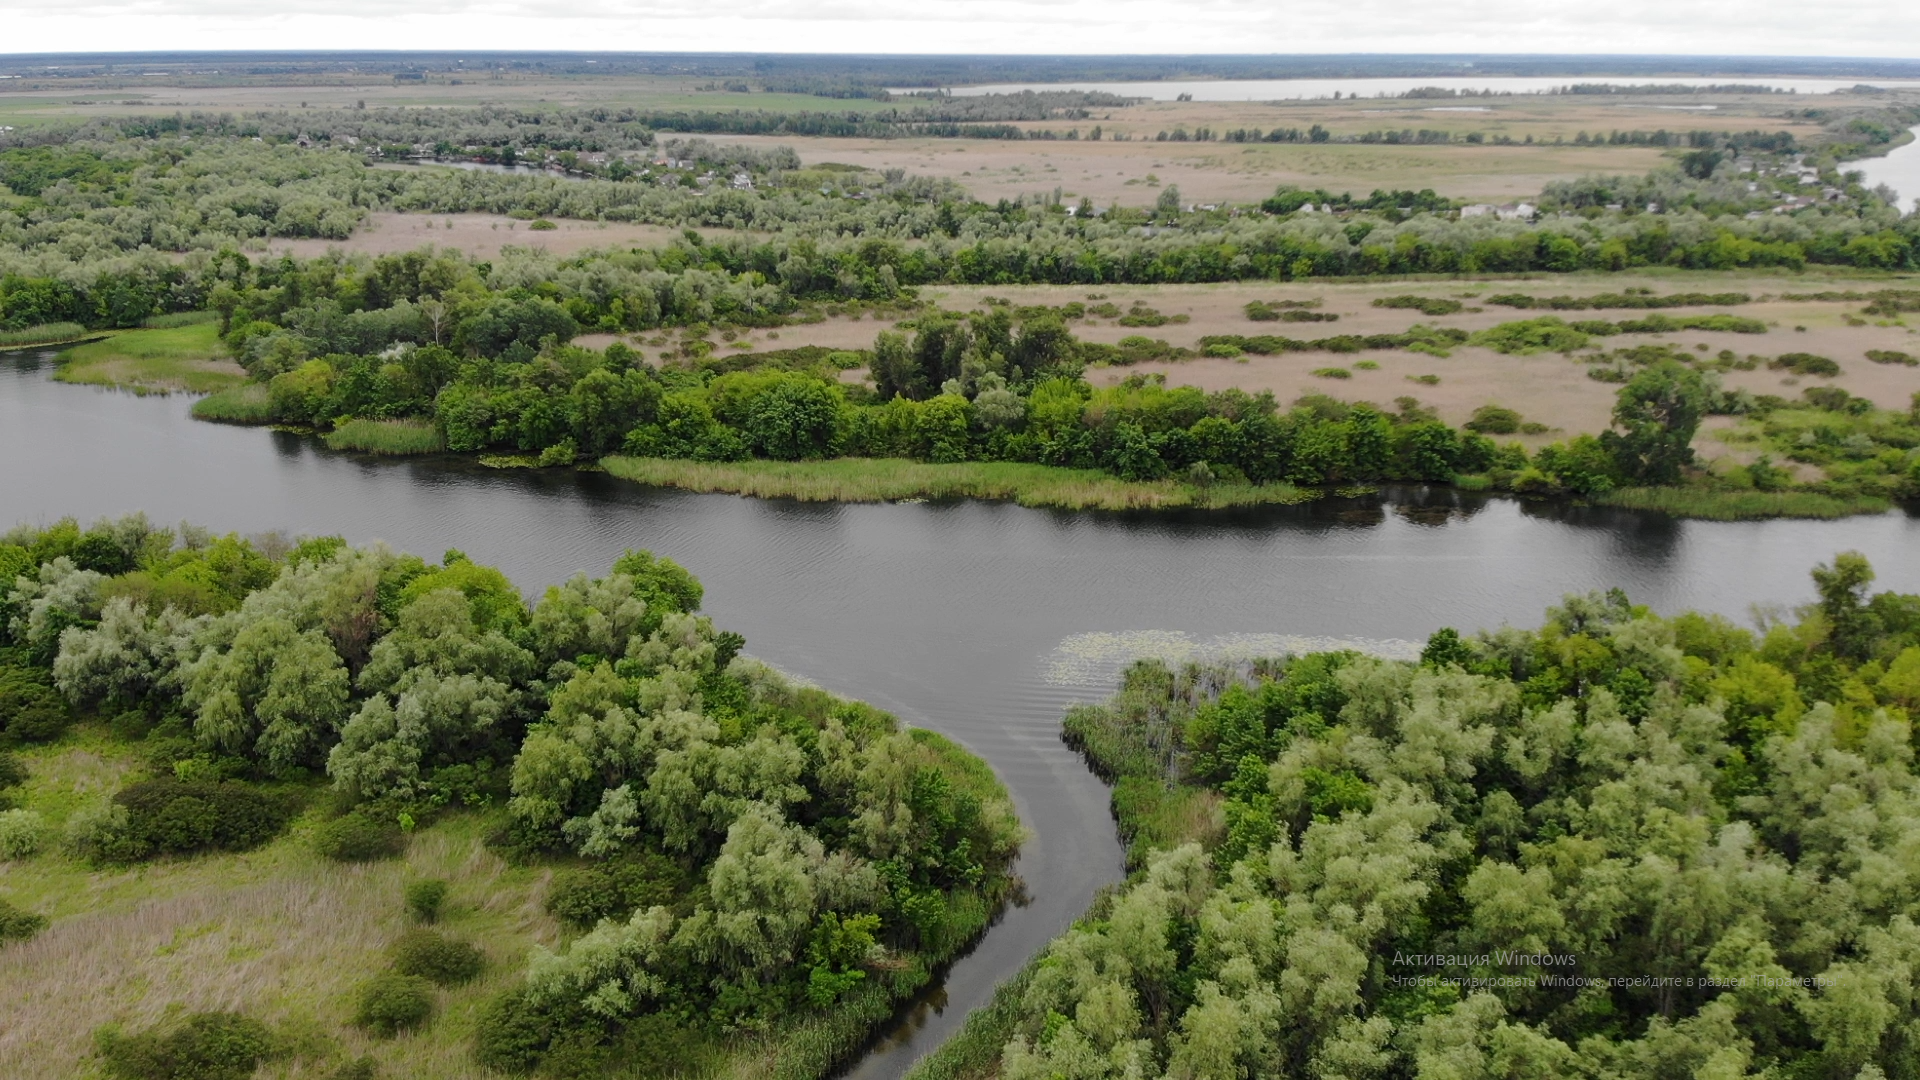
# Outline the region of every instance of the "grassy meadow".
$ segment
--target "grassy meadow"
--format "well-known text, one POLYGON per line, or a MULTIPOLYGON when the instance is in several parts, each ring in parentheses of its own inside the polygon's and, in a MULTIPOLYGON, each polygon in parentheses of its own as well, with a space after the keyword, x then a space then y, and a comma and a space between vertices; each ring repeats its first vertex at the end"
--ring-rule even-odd
POLYGON ((241 385, 247 380, 244 371, 230 360, 218 336, 219 325, 214 321, 199 321, 191 324, 120 332, 62 352, 56 379, 64 382, 115 387, 139 393, 212 393, 241 385))
POLYGON ((1012 501, 1031 507, 1083 510, 1140 510, 1203 509, 1304 503, 1319 494, 1285 484, 1200 486, 1172 481, 1128 482, 1103 472, 1014 463, 931 464, 904 459, 841 459, 801 462, 757 460, 721 463, 614 456, 601 463, 611 475, 642 484, 812 502, 867 502, 969 498, 1012 501))

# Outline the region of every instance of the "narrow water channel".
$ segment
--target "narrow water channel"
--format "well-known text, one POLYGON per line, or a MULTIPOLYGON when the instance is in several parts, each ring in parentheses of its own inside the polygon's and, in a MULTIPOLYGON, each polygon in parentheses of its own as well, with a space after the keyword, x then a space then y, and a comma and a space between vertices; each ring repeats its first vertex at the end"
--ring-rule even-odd
POLYGON ((0 526, 145 511, 159 522, 190 520, 219 530, 339 533, 356 542, 378 539, 432 557, 455 545, 534 592, 579 570, 602 573, 621 550, 645 546, 682 562, 707 584, 706 613, 746 636, 748 651, 786 670, 952 736, 986 758, 1008 785, 1033 836, 1018 865, 1029 894, 946 979, 945 986, 853 1070, 863 1080, 897 1078, 1122 873, 1104 788, 1057 739, 1058 718, 1068 702, 1102 697, 1116 667, 1136 650, 1270 649, 1319 639, 1362 640, 1387 651, 1410 649, 1436 628, 1531 624, 1564 593, 1617 586, 1663 613, 1696 607, 1743 620, 1751 603, 1802 603, 1811 597, 1807 569, 1845 548, 1865 552, 1881 574, 1878 587, 1920 592, 1920 519, 1901 512, 1834 522, 1697 523, 1629 513, 1544 507, 1416 490, 1253 512, 1154 516, 1049 512, 996 503, 820 505, 648 489, 599 474, 554 470, 493 471, 459 458, 393 462, 330 452, 304 436, 192 422, 187 398, 146 397, 50 382, 51 352, 0 354, 0 526))

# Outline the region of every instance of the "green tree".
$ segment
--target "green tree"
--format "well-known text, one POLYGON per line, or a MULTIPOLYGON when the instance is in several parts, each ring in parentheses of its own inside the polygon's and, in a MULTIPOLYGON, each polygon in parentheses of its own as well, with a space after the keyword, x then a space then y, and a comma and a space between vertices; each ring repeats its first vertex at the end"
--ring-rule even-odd
POLYGON ((1701 374, 1672 360, 1664 360, 1642 369, 1619 391, 1613 416, 1615 430, 1603 433, 1602 440, 1612 454, 1616 469, 1629 481, 1650 484, 1670 484, 1679 481, 1683 469, 1694 461, 1690 445, 1710 402, 1701 374))

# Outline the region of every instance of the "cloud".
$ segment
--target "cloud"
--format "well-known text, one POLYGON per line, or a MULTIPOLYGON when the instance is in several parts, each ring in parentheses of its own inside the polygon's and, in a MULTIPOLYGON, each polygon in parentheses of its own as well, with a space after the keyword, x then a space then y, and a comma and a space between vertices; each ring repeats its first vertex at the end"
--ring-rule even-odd
POLYGON ((1909 55, 1920 32, 1920 7, 1897 4, 1819 5, 1771 0, 1761 2, 1625 0, 1607 5, 1540 4, 1537 0, 1469 0, 1447 5, 1381 0, 1285 5, 1266 0, 577 0, 71 0, 56 6, 41 0, 0 0, 6 52, 237 49, 591 49, 813 52, 1135 54, 1144 53, 1517 52, 1887 56, 1909 55))

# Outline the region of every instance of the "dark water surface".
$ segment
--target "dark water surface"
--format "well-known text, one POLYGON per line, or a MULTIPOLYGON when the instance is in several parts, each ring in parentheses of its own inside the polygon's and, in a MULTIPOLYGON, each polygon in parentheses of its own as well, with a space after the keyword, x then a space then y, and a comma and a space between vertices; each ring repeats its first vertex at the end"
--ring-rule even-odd
POLYGON ((139 396, 49 382, 50 353, 0 353, 0 526, 145 511, 160 523, 186 519, 223 531, 343 534, 356 543, 378 538, 431 558, 453 545, 502 569, 530 593, 580 570, 601 574, 624 548, 646 547, 682 562, 707 584, 706 613, 747 637, 748 652, 834 691, 869 701, 957 739, 992 762, 1034 834, 1018 866, 1031 894, 950 975, 931 1001, 853 1070, 861 1078, 897 1078, 1123 871, 1103 788, 1056 738, 1059 715, 1068 701, 1097 699, 1124 656, 1140 649, 1271 648, 1281 635, 1362 639, 1403 651, 1443 624, 1471 630, 1507 622, 1531 626, 1564 592, 1617 586, 1663 613, 1696 607, 1743 619, 1751 602, 1800 603, 1811 597, 1807 569, 1844 548, 1866 552, 1880 573, 1879 587, 1920 592, 1920 521, 1901 513, 1833 522, 1697 523, 1620 512, 1540 510, 1502 499, 1463 503, 1415 492, 1250 513, 1158 517, 1037 511, 999 503, 818 505, 655 490, 576 471, 494 471, 457 459, 394 463, 330 452, 301 436, 190 421, 188 399, 139 396))

